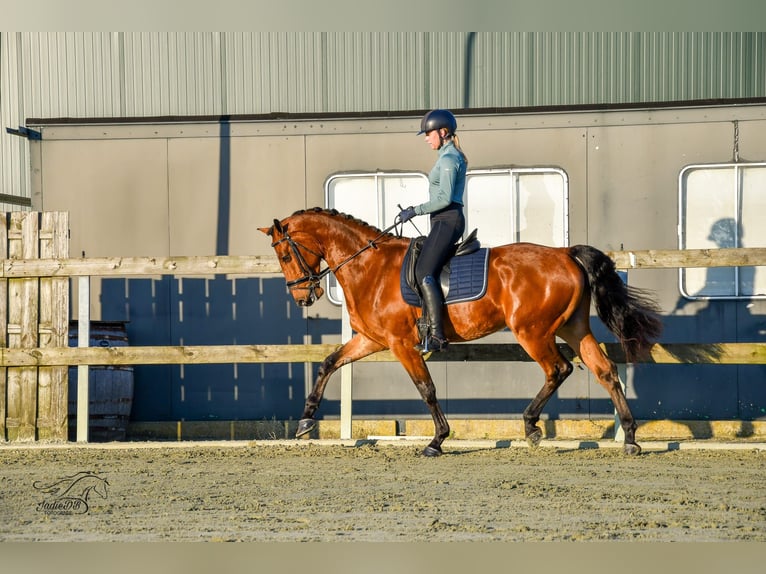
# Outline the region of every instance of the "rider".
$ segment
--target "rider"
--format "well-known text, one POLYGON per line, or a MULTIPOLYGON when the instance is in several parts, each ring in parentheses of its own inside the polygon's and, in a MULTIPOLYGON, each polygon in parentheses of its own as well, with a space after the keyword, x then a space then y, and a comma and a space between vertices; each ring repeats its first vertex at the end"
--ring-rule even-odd
POLYGON ((467 159, 461 148, 456 132, 457 124, 455 117, 449 110, 436 109, 429 112, 423 117, 418 135, 425 134, 425 140, 434 150, 438 150, 438 158, 429 175, 429 200, 419 205, 403 209, 398 216, 403 223, 418 215, 430 214, 431 231, 424 242, 416 264, 415 275, 421 290, 424 310, 430 321, 430 333, 422 343, 416 347, 422 352, 446 350, 448 342, 443 331, 443 312, 444 298, 438 278, 442 268, 449 258, 454 243, 461 238, 464 231, 463 197, 466 177, 467 159))

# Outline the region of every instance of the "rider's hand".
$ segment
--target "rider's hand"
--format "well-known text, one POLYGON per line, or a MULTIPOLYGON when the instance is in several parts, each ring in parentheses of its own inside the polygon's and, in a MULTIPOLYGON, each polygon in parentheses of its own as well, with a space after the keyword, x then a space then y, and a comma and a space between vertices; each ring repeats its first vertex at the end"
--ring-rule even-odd
POLYGON ((411 206, 404 209, 400 212, 398 217, 403 224, 416 216, 414 208, 411 206))

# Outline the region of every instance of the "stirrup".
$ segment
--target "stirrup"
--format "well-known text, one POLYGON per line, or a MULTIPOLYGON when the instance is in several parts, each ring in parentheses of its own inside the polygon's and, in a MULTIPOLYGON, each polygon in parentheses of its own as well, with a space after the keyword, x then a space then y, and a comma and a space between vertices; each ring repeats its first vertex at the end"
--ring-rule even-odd
POLYGON ((449 344, 448 340, 439 338, 435 336, 431 335, 426 337, 414 347, 417 350, 422 354, 426 354, 432 352, 436 352, 445 351, 449 344))

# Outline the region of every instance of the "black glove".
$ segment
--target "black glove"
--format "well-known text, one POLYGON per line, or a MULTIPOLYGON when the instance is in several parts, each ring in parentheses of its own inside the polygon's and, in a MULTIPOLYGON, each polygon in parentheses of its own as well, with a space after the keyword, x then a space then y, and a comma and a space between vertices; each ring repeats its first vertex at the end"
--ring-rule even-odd
POLYGON ((404 223, 415 217, 417 215, 413 207, 411 206, 404 209, 400 212, 398 217, 402 223, 404 223))

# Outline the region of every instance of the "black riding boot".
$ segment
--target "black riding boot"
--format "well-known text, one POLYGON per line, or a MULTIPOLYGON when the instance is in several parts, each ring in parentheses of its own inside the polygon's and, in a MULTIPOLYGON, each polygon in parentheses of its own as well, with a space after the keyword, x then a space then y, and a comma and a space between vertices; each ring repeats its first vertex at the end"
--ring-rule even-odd
POLYGON ((420 344, 416 345, 416 349, 423 353, 441 351, 447 349, 448 343, 443 332, 443 316, 444 298, 440 286, 431 275, 425 277, 420 285, 423 303, 423 315, 428 318, 429 328, 428 333, 420 344))

